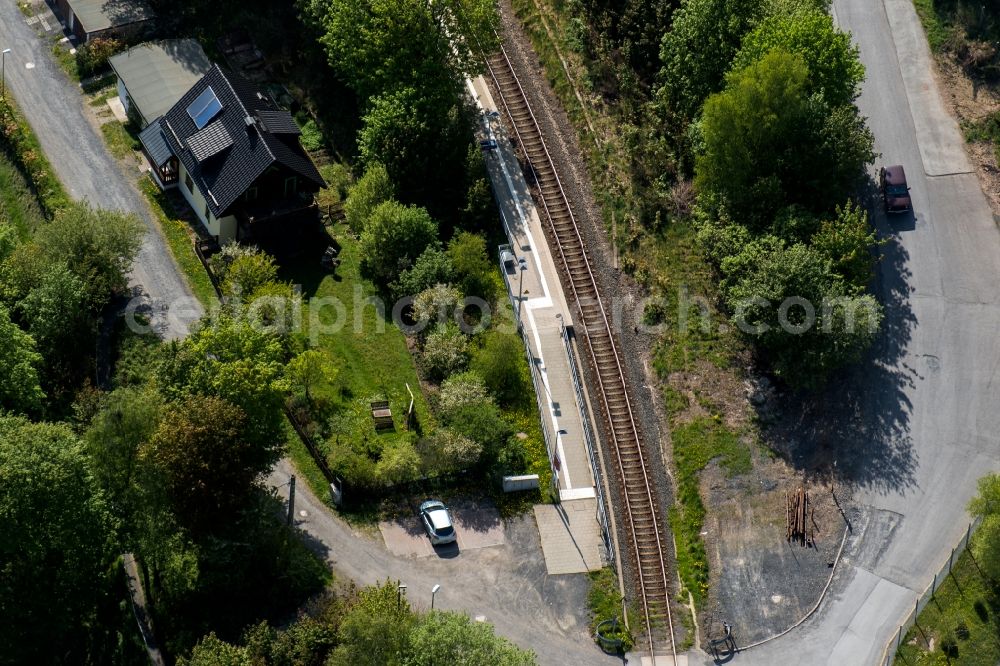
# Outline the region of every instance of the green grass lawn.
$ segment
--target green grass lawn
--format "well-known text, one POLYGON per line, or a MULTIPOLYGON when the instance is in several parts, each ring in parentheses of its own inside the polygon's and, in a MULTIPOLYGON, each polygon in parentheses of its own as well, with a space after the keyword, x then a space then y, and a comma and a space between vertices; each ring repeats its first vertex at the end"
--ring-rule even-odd
POLYGON ((966 552, 959 558, 952 575, 946 578, 918 618, 918 624, 906 634, 896 656, 896 663, 912 666, 936 666, 946 664, 958 666, 994 666, 1000 662, 1000 587, 986 579, 980 572, 970 554, 966 552))
POLYGON ((125 125, 114 119, 101 125, 101 131, 110 152, 117 160, 124 160, 134 158, 136 151, 141 150, 141 145, 131 125, 125 125))
POLYGON ((279 278, 302 285, 303 295, 310 300, 303 307, 303 333, 317 348, 326 352, 338 369, 334 388, 322 396, 332 401, 334 436, 369 439, 385 445, 398 438, 410 438, 412 433, 404 429, 405 416, 413 393, 418 432, 428 432, 434 429, 434 421, 427 401, 421 391, 416 368, 404 335, 391 321, 391 305, 387 305, 384 317, 367 299, 378 299, 376 288, 360 274, 360 256, 358 242, 348 234, 345 226, 337 225, 335 231, 341 250, 341 264, 333 274, 323 270, 317 260, 282 266, 279 278), (369 402, 388 399, 396 425, 396 430, 376 433, 371 416, 369 402))
POLYGON ((13 226, 21 240, 29 239, 33 231, 44 219, 44 215, 39 204, 22 173, 0 152, 0 220, 13 226))
POLYGON ((176 262, 187 279, 194 294, 206 309, 212 307, 218 300, 208 275, 194 251, 193 242, 195 234, 188 223, 176 215, 170 202, 165 195, 148 176, 143 176, 139 183, 139 188, 146 197, 164 235, 176 262))

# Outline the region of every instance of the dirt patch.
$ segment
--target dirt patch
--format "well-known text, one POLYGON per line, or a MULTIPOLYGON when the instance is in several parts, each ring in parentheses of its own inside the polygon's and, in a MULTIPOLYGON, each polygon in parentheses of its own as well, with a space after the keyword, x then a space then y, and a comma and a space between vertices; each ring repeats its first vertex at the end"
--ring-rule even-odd
MULTIPOLYGON (((996 83, 986 83, 974 80, 948 54, 937 54, 935 58, 939 85, 946 102, 962 127, 980 120, 1000 110, 1000 86, 996 83)), ((1000 215, 1000 165, 995 147, 989 141, 977 141, 966 144, 984 193, 989 201, 995 217, 1000 215)))
POLYGON ((722 622, 731 622, 738 644, 745 645, 774 635, 793 625, 814 607, 833 570, 832 566, 842 540, 845 524, 827 484, 801 480, 803 475, 779 460, 757 460, 753 473, 736 478, 727 478, 715 463, 702 473, 701 493, 713 510, 707 516, 702 535, 708 551, 712 574, 709 600, 699 618, 704 642, 722 636, 722 622), (810 510, 807 523, 814 532, 813 544, 805 546, 786 540, 786 497, 793 497, 800 487, 808 493, 810 510))

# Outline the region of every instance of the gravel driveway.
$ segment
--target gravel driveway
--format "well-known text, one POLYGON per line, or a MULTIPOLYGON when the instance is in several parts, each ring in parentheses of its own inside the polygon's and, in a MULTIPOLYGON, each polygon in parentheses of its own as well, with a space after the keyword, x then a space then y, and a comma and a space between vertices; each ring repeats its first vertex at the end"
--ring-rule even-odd
POLYGON ((11 48, 5 59, 6 85, 23 110, 55 172, 74 199, 86 200, 99 207, 137 213, 146 224, 148 231, 130 276, 130 284, 134 294, 142 299, 141 311, 149 314, 153 328, 165 339, 185 337, 191 324, 204 312, 177 267, 143 196, 129 180, 106 148, 102 137, 88 120, 79 88, 71 82, 52 60, 49 36, 41 39, 12 0, 1 0, 0 5, 0 48, 11 48))

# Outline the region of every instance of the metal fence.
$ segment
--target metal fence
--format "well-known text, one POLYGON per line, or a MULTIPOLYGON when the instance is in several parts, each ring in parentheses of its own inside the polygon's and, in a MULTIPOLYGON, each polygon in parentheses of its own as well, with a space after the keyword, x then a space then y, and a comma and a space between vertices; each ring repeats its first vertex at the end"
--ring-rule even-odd
POLYGON ((589 413, 577 367, 575 354, 571 342, 571 328, 567 328, 564 321, 560 323, 560 330, 570 364, 571 372, 584 435, 584 440, 591 466, 594 475, 598 505, 597 516, 602 532, 608 564, 617 570, 616 557, 607 510, 607 505, 600 465, 597 459, 593 435, 590 425, 589 413))
POLYGON ((894 636, 890 639, 885 647, 879 666, 892 666, 897 652, 906 634, 916 623, 918 616, 933 598, 937 590, 951 572, 956 562, 968 546, 971 538, 982 520, 977 517, 968 527, 966 532, 960 541, 952 550, 948 559, 934 576, 932 583, 920 597, 916 599, 913 607, 899 627, 894 636))

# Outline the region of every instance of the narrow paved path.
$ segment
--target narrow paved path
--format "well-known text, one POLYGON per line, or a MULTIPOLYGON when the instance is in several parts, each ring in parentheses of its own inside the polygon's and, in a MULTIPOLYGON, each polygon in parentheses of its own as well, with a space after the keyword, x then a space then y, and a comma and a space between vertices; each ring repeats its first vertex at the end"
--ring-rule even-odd
MULTIPOLYGON (((621 664, 621 660, 602 654, 590 637, 586 621, 586 596, 590 585, 583 574, 550 576, 546 572, 537 530, 531 513, 513 520, 504 526, 506 545, 463 552, 452 558, 437 556, 404 558, 393 555, 384 547, 381 538, 359 533, 333 514, 309 489, 300 476, 296 488, 296 524, 304 533, 310 546, 329 562, 337 576, 366 586, 390 579, 407 583, 407 598, 414 607, 427 609, 430 603, 430 592, 435 583, 442 586, 435 599, 435 608, 466 612, 493 624, 497 632, 522 647, 535 650, 540 664, 555 666, 581 666, 621 664)), ((286 458, 279 462, 268 481, 287 501, 289 477, 295 470, 286 458)))
POLYGON ((905 165, 916 215, 887 218, 879 212, 874 218, 881 236, 888 239, 876 286, 888 309, 882 339, 874 359, 859 371, 858 387, 831 397, 828 418, 810 434, 838 455, 838 470, 855 486, 855 498, 862 506, 863 519, 856 523, 860 545, 847 555, 826 601, 815 616, 783 638, 737 656, 733 664, 871 666, 879 662, 884 646, 964 533, 969 520, 964 507, 975 492, 977 478, 1000 467, 1000 410, 996 409, 1000 348, 995 341, 1000 325, 1000 233, 965 152, 958 126, 942 104, 924 34, 910 0, 833 0, 837 23, 853 34, 868 74, 858 106, 869 119, 883 163, 905 165))
POLYGON ((5 69, 7 89, 12 92, 38 137, 43 150, 66 189, 74 199, 86 200, 98 207, 134 212, 142 218, 149 229, 129 278, 133 292, 142 297, 154 328, 163 338, 172 339, 186 335, 190 324, 201 316, 202 310, 176 265, 144 198, 108 152, 102 138, 88 120, 79 88, 67 78, 52 60, 50 37, 40 38, 33 27, 28 25, 14 0, 0 0, 0 49, 9 48, 5 69))

